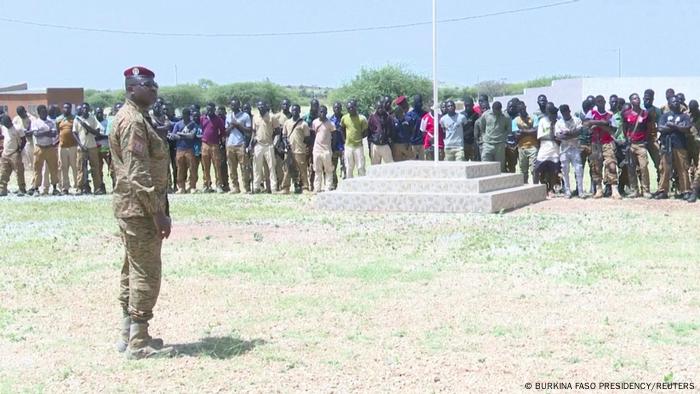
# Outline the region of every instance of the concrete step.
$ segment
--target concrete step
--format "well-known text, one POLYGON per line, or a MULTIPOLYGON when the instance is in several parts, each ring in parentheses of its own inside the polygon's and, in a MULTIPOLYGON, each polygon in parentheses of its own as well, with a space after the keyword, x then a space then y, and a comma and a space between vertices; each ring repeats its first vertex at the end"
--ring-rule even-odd
POLYGON ((318 209, 339 210, 364 211, 426 212, 481 213, 490 213, 513 209, 544 200, 546 196, 546 189, 544 185, 524 185, 516 187, 483 193, 432 193, 400 192, 355 192, 337 191, 322 193, 316 196, 315 205, 318 209))
POLYGON ((469 179, 496 175, 500 174, 500 164, 496 162, 451 162, 441 161, 437 165, 431 161, 404 161, 400 162, 369 166, 368 170, 368 177, 385 179, 386 178, 417 179, 425 178, 446 179, 469 179))
POLYGON ((363 192, 367 191, 384 192, 435 193, 482 193, 509 188, 520 186, 524 183, 522 174, 499 174, 477 178, 389 178, 359 177, 345 180, 339 184, 338 190, 344 192, 363 192))

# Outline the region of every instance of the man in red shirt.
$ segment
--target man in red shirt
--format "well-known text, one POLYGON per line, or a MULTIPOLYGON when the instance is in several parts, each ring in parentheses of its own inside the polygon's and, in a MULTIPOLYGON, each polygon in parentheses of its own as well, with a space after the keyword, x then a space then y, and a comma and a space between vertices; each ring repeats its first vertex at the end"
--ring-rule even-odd
POLYGON ((216 105, 208 102, 206 114, 201 116, 200 121, 202 132, 202 156, 201 158, 203 167, 204 187, 204 192, 214 192, 211 183, 210 168, 213 164, 216 184, 216 190, 219 194, 224 192, 221 186, 221 154, 219 148, 220 141, 225 135, 225 125, 222 119, 216 113, 216 105))
MULTIPOLYGON (((641 101, 640 97, 636 92, 629 96, 631 108, 623 112, 622 119, 624 132, 630 146, 629 157, 633 164, 630 168, 638 170, 642 178, 641 192, 644 197, 650 198, 650 183, 648 165, 648 152, 646 146, 647 137, 650 127, 651 119, 648 112, 641 108, 641 101)), ((631 196, 638 196, 639 191, 637 178, 636 174, 630 171, 629 173, 631 192, 631 196)))
MULTIPOLYGON (((424 136, 424 147, 427 160, 434 160, 434 150, 433 146, 435 121, 432 108, 431 111, 424 114, 421 120, 420 129, 424 136)), ((438 140, 439 160, 444 160, 444 140, 445 134, 443 128, 438 123, 439 136, 438 140)))
POLYGON ((592 147, 591 162, 591 169, 595 191, 594 198, 603 198, 602 175, 602 169, 605 168, 605 177, 606 183, 610 185, 612 190, 612 195, 614 199, 621 199, 621 195, 617 189, 618 180, 617 173, 616 146, 613 137, 613 129, 611 125, 611 121, 613 114, 605 110, 606 103, 605 99, 602 95, 598 95, 595 99, 596 108, 589 111, 583 126, 590 127, 592 137, 591 140, 592 147))

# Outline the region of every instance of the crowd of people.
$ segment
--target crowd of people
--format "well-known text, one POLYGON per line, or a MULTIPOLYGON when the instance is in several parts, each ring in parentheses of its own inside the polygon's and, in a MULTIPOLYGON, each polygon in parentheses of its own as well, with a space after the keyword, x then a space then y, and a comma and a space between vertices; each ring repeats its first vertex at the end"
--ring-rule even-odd
MULTIPOLYGON (((503 105, 481 94, 476 103, 469 96, 463 100, 464 110, 459 112, 453 99, 442 102, 437 123, 432 111, 426 113, 421 95, 412 96, 410 105, 406 96, 380 98, 368 116, 358 113, 357 101, 333 103, 331 116, 326 106, 313 99, 308 112, 302 116, 300 106, 285 99, 276 114, 265 101, 256 102, 257 114, 253 114, 251 105, 233 97, 228 108, 209 103, 203 108, 196 104, 181 109, 178 117, 173 106, 160 97, 153 106, 148 121, 170 148, 169 188, 171 193, 301 193, 305 191, 321 192, 335 189, 340 179, 365 175, 365 153, 369 154, 371 165, 407 160, 434 160, 435 123, 438 124, 437 153, 439 160, 456 161, 464 160, 501 162, 502 172, 522 172, 525 182, 544 183, 550 196, 559 193, 567 197, 640 197, 665 199, 675 192, 676 197, 695 203, 700 186, 697 139, 700 114, 697 100, 691 100, 686 106, 684 94, 666 90, 666 104, 661 108, 654 106, 654 90, 647 89, 641 97, 635 92, 627 100, 617 96, 588 96, 577 112, 565 104, 557 106, 542 95, 538 97, 536 111, 530 114, 525 103, 515 98, 503 105), (655 193, 651 194, 649 160, 656 169, 658 186, 655 193), (584 169, 588 164, 591 186, 587 192, 583 185, 584 169), (203 176, 202 185, 198 188, 200 165, 203 176)), ((14 119, 8 114, 0 114, 0 196, 7 195, 10 176, 16 174, 19 195, 106 194, 105 169, 114 183, 108 138, 121 103, 106 111, 83 103, 74 111, 71 103, 61 106, 38 106, 35 115, 20 106, 14 119), (32 176, 28 189, 25 182, 26 171, 32 176)))

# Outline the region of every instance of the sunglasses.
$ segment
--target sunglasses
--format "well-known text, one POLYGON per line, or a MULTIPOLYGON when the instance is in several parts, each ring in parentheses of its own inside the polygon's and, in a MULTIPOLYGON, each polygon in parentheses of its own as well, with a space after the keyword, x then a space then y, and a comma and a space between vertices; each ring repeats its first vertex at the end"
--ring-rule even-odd
POLYGON ((150 88, 154 88, 158 89, 159 87, 159 86, 156 82, 151 80, 148 80, 146 81, 141 82, 137 85, 144 87, 150 88))

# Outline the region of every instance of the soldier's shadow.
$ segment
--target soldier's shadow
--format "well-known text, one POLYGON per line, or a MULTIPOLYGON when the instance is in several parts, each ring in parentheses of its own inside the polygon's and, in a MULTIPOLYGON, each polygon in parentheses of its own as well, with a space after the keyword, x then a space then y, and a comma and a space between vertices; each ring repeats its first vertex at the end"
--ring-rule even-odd
POLYGON ((184 344, 177 344, 171 345, 174 349, 177 356, 206 357, 217 359, 227 359, 239 356, 248 352, 258 346, 264 345, 266 342, 261 339, 245 340, 240 338, 229 336, 221 337, 206 337, 197 342, 184 344))

